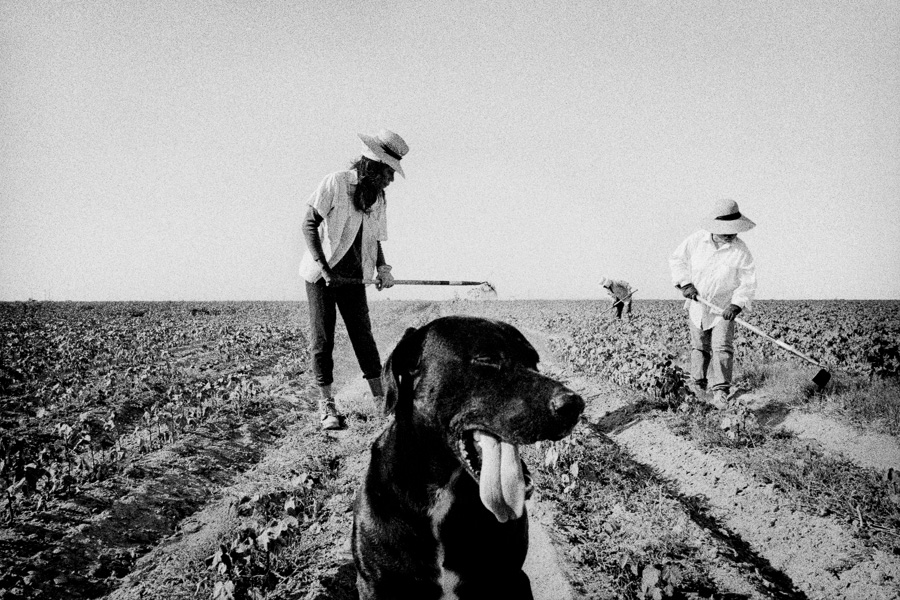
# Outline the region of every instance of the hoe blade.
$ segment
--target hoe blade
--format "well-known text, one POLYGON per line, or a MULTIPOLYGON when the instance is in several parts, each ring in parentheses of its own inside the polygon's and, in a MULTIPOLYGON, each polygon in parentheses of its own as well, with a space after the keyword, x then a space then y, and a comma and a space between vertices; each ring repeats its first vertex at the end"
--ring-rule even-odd
POLYGON ((814 377, 812 380, 820 389, 825 387, 831 378, 831 374, 825 369, 821 369, 814 377))

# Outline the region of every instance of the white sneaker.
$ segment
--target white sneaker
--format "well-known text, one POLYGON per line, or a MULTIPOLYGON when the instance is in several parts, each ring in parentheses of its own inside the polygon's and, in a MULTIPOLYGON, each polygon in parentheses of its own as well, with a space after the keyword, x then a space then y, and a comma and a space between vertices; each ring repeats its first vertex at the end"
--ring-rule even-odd
POLYGON ((324 430, 337 430, 345 428, 344 417, 337 410, 335 404, 334 399, 329 399, 320 403, 320 412, 321 428, 324 430))

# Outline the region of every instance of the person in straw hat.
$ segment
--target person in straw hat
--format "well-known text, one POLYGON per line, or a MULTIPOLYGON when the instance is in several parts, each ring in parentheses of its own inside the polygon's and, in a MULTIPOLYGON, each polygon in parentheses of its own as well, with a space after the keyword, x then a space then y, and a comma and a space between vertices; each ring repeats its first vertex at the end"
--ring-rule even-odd
POLYGON ((603 277, 600 283, 601 287, 607 290, 612 299, 612 304, 616 309, 616 317, 621 319, 624 307, 628 306, 626 314, 630 317, 632 313, 632 289, 629 283, 623 280, 615 280, 603 277))
POLYGON ((365 287, 359 280, 375 276, 377 290, 393 287, 391 268, 385 260, 382 244, 387 238, 385 189, 397 173, 406 178, 400 163, 409 149, 402 137, 384 128, 376 135, 358 134, 364 145, 361 155, 349 168, 326 176, 309 199, 302 227, 307 251, 302 258, 299 271, 304 280, 309 305, 311 365, 320 391, 319 411, 323 430, 344 428, 344 418, 337 410, 333 393, 333 355, 336 313, 340 311, 360 367, 378 408, 383 406, 384 396, 380 379, 382 364, 372 333, 365 287))
POLYGON ((712 210, 701 223, 701 228, 682 241, 669 258, 672 281, 686 299, 691 345, 691 386, 695 391, 712 390, 713 404, 720 408, 725 407, 729 398, 733 367, 733 350, 734 318, 744 310, 749 310, 757 286, 754 260, 747 246, 737 235, 755 227, 755 223, 742 214, 736 202, 728 198, 716 202, 712 210), (715 313, 696 300, 698 296, 725 310, 721 314, 715 313))

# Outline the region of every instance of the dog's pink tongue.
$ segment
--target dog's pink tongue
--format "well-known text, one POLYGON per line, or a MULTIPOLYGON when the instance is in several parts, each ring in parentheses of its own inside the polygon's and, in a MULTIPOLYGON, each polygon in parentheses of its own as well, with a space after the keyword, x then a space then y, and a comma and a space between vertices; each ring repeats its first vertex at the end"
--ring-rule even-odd
POLYGON ((499 522, 506 522, 509 518, 520 518, 524 512, 525 492, 525 482, 518 451, 515 445, 499 441, 491 435, 476 430, 474 438, 482 450, 482 463, 480 479, 480 496, 483 503, 495 516, 499 522))

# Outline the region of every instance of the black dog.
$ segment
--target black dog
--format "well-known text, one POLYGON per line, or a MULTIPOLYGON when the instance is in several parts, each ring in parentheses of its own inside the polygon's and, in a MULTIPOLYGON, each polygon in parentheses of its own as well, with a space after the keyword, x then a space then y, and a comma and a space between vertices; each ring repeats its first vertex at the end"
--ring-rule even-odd
POLYGON ((443 598, 532 599, 530 580, 522 569, 528 546, 528 525, 525 504, 527 481, 516 445, 563 438, 573 429, 585 405, 580 396, 537 371, 538 353, 516 328, 501 322, 469 317, 442 317, 418 329, 408 329, 385 364, 386 410, 395 417, 373 444, 368 471, 355 499, 352 547, 360 600, 410 598, 425 600, 443 598))

